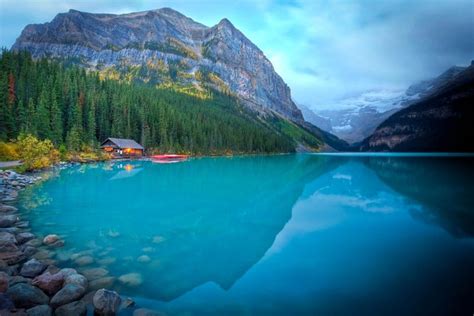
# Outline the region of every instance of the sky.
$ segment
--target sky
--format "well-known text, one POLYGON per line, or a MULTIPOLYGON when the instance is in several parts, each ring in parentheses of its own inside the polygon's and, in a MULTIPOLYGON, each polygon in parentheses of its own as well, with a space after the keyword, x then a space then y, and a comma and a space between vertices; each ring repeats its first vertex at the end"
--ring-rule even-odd
POLYGON ((417 81, 434 77, 453 65, 467 66, 474 58, 474 1, 470 0, 290 0, 283 1, 271 0, 127 0, 96 0, 92 1, 78 0, 0 0, 0 46, 10 48, 26 24, 49 22, 58 12, 65 12, 72 8, 81 11, 101 13, 124 13, 170 7, 207 26, 215 25, 225 16, 266 54, 278 73, 290 87, 294 101, 298 104, 304 104, 314 109, 323 109, 333 107, 342 99, 355 96, 366 91, 387 91, 402 90, 417 81))

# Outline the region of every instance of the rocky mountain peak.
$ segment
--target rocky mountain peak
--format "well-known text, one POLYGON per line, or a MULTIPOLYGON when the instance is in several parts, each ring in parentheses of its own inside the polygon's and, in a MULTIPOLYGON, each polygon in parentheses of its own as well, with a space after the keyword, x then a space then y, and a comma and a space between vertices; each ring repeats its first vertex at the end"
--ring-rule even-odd
MULTIPOLYGON (((156 85, 181 85, 189 89, 200 89, 206 85, 221 90, 229 91, 236 95, 249 107, 260 112, 275 112, 294 121, 303 121, 302 114, 291 99, 290 89, 275 71, 271 63, 259 48, 254 44, 227 19, 222 19, 216 26, 208 27, 199 23, 170 8, 123 14, 98 14, 71 10, 66 13, 60 13, 49 23, 27 25, 13 46, 12 50, 29 50, 34 58, 51 57, 73 61, 87 68, 107 73, 118 72, 139 67, 147 67, 133 78, 134 81, 150 82, 156 85)), ((123 77, 131 78, 124 73, 123 77)))

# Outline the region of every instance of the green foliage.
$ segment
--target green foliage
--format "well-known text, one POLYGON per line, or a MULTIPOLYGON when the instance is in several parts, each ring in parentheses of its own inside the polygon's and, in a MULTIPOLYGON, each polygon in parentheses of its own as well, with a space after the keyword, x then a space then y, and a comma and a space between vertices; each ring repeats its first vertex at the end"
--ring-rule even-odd
POLYGON ((55 163, 59 162, 59 153, 54 147, 53 143, 49 140, 45 140, 41 141, 32 135, 28 134, 21 134, 18 138, 16 143, 18 150, 20 160, 21 159, 26 170, 31 170, 45 168, 50 166, 55 163))
POLYGON ((291 122, 278 118, 272 121, 273 125, 283 134, 286 135, 290 138, 295 140, 300 143, 306 146, 315 150, 319 149, 323 145, 321 141, 315 136, 311 133, 303 128, 291 122))
POLYGON ((19 153, 18 151, 18 147, 16 143, 12 143, 0 142, 0 161, 11 161, 20 159, 19 153))
MULTIPOLYGON (((27 52, 16 53, 3 51, 0 60, 0 142, 15 138, 21 133, 29 133, 40 139, 51 139, 56 146, 65 145, 68 150, 77 152, 86 144, 93 147, 108 137, 118 137, 131 138, 140 142, 147 148, 162 152, 180 152, 194 154, 253 153, 288 152, 294 151, 295 143, 285 128, 275 127, 262 121, 246 111, 234 97, 210 90, 181 92, 172 87, 157 89, 153 86, 100 78, 98 73, 88 72, 78 67, 66 67, 60 63, 44 59, 33 61, 27 52)), ((303 130, 299 138, 309 138, 303 130)))

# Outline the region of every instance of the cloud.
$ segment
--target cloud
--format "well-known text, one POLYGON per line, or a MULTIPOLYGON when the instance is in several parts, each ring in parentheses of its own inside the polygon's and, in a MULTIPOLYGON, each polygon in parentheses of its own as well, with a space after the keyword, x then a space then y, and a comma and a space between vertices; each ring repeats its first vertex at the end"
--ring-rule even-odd
POLYGON ((345 96, 378 89, 389 90, 403 89, 413 82, 435 76, 454 64, 467 65, 474 56, 474 3, 470 0, 420 0, 416 1, 402 0, 373 1, 367 0, 323 1, 308 0, 264 1, 243 0, 230 2, 211 0, 190 1, 166 0, 157 1, 147 0, 138 1, 102 0, 91 1, 81 0, 60 1, 52 0, 0 0, 0 45, 10 47, 25 25, 29 23, 42 23, 50 20, 59 12, 64 12, 72 8, 85 11, 119 13, 148 10, 169 6, 206 25, 215 25, 221 18, 226 17, 259 47, 273 63, 276 70, 290 86, 295 101, 316 108, 331 104, 345 96))

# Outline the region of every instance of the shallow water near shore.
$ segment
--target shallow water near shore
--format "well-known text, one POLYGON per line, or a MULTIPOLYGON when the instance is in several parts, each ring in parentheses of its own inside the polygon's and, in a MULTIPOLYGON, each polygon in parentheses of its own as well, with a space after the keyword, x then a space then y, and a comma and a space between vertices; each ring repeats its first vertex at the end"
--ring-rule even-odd
POLYGON ((175 164, 156 164, 149 161, 113 162, 76 166, 62 170, 45 181, 23 191, 20 196, 20 208, 31 224, 33 232, 39 235, 54 233, 62 237, 66 244, 51 255, 59 266, 72 266, 93 276, 125 296, 133 297, 138 305, 171 314, 247 314, 399 315, 404 314, 430 315, 471 314, 474 310, 474 161, 472 157, 407 157, 394 155, 372 156, 332 156, 300 154, 294 155, 218 158, 198 158, 175 164), (89 270, 98 266, 106 270, 89 270))

